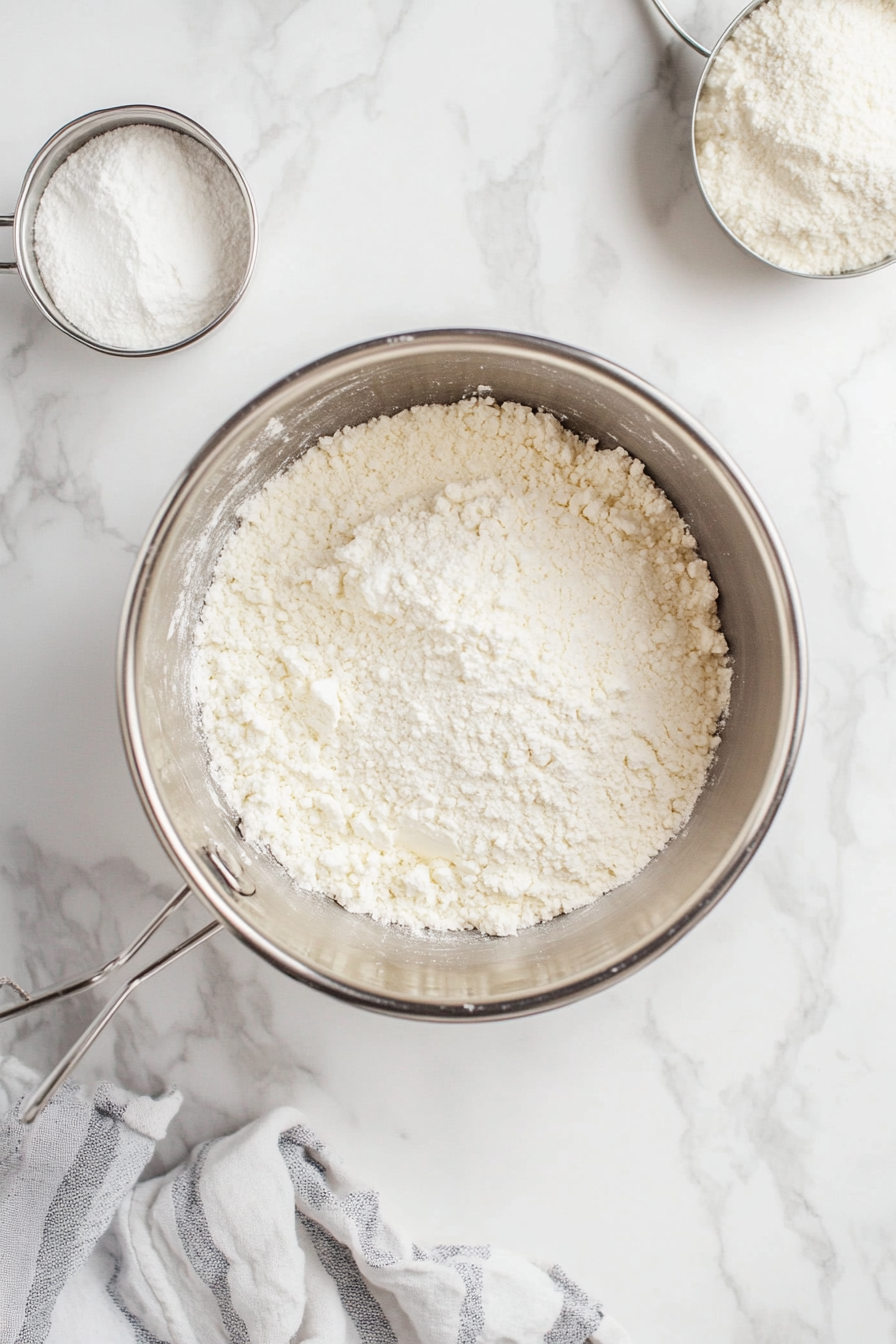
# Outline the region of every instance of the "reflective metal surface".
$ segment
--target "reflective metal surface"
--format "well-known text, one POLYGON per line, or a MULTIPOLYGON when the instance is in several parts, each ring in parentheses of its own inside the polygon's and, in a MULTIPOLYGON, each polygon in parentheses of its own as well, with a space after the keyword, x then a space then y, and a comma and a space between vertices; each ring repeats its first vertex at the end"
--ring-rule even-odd
MULTIPOLYGON (((53 1069, 21 1104, 19 1117, 24 1124, 31 1124, 37 1117, 70 1075, 115 1014, 135 990, 160 971, 205 942, 221 930, 219 921, 212 921, 128 979, 102 1009, 53 1069)), ((175 902, 179 902, 184 894, 179 892, 162 914, 162 918, 167 916, 175 902)), ((144 943, 154 929, 147 929, 140 937, 144 943)))
POLYGON ((0 217, 0 224, 12 222, 15 262, 0 263, 0 270, 17 271, 35 303, 53 324, 68 335, 97 351, 127 357, 142 357, 166 353, 193 344, 218 326, 233 310, 246 290, 254 268, 257 249, 257 214, 252 194, 240 170, 220 144, 203 128, 189 118, 169 109, 147 105, 132 105, 94 111, 64 126, 41 149, 27 171, 13 217, 0 217), (225 308, 205 327, 180 341, 166 346, 141 350, 107 346, 87 335, 72 324, 57 307, 42 280, 33 245, 34 219, 43 192, 52 175, 65 159, 92 138, 123 126, 135 124, 156 125, 192 137, 222 161, 234 178, 245 203, 249 233, 249 245, 241 284, 225 308))
POLYGON ((172 913, 181 907, 191 894, 189 887, 183 886, 125 948, 98 968, 65 980, 43 989, 28 992, 7 977, 0 977, 0 986, 9 985, 18 993, 21 1001, 0 1008, 0 1023, 22 1015, 42 1006, 53 1004, 63 999, 77 995, 95 987, 128 962, 140 951, 172 913))
MULTIPOLYGON (((5 261, 0 262, 0 273, 5 272, 13 273, 18 269, 15 260, 5 261)), ((15 216, 0 216, 0 227, 13 229, 15 222, 15 216)))
POLYGON ((706 47, 690 34, 677 20, 662 0, 653 0, 654 5, 665 20, 681 39, 687 43, 694 51, 706 58, 711 55, 710 49, 706 47))
POLYGON ((728 458, 686 414, 636 377, 595 357, 545 340, 493 332, 439 331, 375 341, 322 359, 275 385, 232 418, 198 454, 163 506, 138 560, 123 618, 119 661, 121 718, 126 747, 137 788, 160 838, 188 884, 234 933, 281 970, 309 984, 371 1009, 424 1018, 492 1018, 544 1009, 604 987, 655 958, 709 910, 749 861, 777 808, 794 762, 804 710, 805 656, 799 605, 787 561, 758 501, 728 458), (247 844, 208 774, 206 750, 190 700, 191 640, 219 552, 243 505, 269 478, 316 443, 322 435, 424 402, 450 402, 486 389, 500 401, 511 400, 555 412, 571 430, 636 454, 687 520, 720 590, 720 614, 734 660, 732 702, 717 760, 688 825, 635 879, 588 907, 504 940, 468 933, 422 935, 380 924, 296 887, 270 855, 247 844), (225 851, 256 891, 248 898, 236 891, 208 855, 225 851))

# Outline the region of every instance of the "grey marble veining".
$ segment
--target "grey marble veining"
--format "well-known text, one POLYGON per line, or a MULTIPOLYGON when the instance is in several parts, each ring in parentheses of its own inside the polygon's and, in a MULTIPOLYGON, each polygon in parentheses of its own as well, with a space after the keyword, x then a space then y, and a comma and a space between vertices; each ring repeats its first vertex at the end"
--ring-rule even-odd
MULTIPOLYGON (((364 1014, 285 980, 224 933, 140 990, 85 1062, 81 1077, 112 1076, 138 1090, 178 1085, 187 1098, 156 1165, 278 1103, 291 1102, 372 1182, 420 1241, 495 1240, 563 1265, 604 1298, 637 1340, 659 1344, 883 1344, 896 1336, 896 1014, 894 863, 896 584, 894 397, 896 268, 856 281, 817 284, 776 274, 739 252, 710 219, 691 175, 688 120, 702 62, 667 33, 645 0, 304 0, 162 0, 149 11, 101 0, 86 8, 51 0, 4 15, 7 61, 0 96, 0 207, 10 209, 29 159, 60 124, 95 107, 145 100, 170 105, 208 126, 247 171, 262 217, 258 271, 243 304, 208 342, 163 360, 115 361, 83 349, 44 323, 14 277, 0 277, 0 972, 35 986, 114 952, 178 885, 131 788, 118 735, 113 670, 118 615, 136 547, 170 483, 211 432, 253 393, 304 361, 357 339, 432 325, 486 325, 531 330, 592 349, 648 378, 706 423, 753 481, 782 535, 803 593, 812 659, 809 716, 802 756, 781 813, 754 863, 711 916, 663 959, 606 994, 535 1019, 472 1027, 402 1023, 364 1014)), ((94 997, 5 1027, 0 1045, 45 1069, 96 1009, 94 997)), ((720 0, 679 9, 704 41, 721 31, 737 6, 720 0)), ((199 906, 180 915, 175 934, 201 922, 199 906)))

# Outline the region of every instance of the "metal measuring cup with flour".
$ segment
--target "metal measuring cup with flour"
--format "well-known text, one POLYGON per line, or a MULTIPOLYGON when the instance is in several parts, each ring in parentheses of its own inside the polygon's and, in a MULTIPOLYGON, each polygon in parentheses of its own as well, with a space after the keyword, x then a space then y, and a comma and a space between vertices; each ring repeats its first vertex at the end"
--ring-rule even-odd
POLYGON ((652 3, 683 40, 708 60, 697 90, 692 121, 692 152, 698 183, 709 209, 723 229, 749 254, 784 272, 814 278, 841 278, 870 273, 896 260, 896 103, 891 74, 896 65, 896 10, 880 0, 755 0, 732 22, 711 51, 690 35, 661 0, 652 3))
POLYGON ((125 356, 147 356, 188 346, 219 325, 237 305, 252 278, 257 246, 257 216, 251 192, 236 163, 208 132, 185 116, 165 108, 135 105, 93 111, 64 126, 42 147, 26 173, 14 214, 0 218, 13 232, 14 260, 0 263, 0 271, 17 272, 38 308, 59 330, 100 352, 125 356))

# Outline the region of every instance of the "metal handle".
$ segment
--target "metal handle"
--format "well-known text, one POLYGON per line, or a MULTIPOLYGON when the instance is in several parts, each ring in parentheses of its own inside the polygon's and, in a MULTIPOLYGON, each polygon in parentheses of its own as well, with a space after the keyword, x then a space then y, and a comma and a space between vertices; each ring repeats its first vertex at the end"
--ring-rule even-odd
POLYGON ((215 920, 185 940, 131 978, 102 1010, 61 1060, 21 1107, 20 1120, 26 1124, 32 1123, 62 1085, 118 1009, 135 989, 162 969, 210 938, 224 926, 215 920))
MULTIPOLYGON (((17 262, 15 260, 7 262, 0 262, 0 272, 16 272, 18 269, 17 262)), ((15 216, 0 216, 0 227, 7 227, 12 228, 15 220, 15 216)))
POLYGON ((653 0, 655 7, 674 31, 694 50, 705 58, 711 56, 711 50, 707 48, 690 35, 679 23, 670 12, 663 0, 653 0))
MULTIPOLYGON (((128 980, 102 1010, 61 1060, 35 1090, 21 1109, 20 1118, 29 1125, 56 1093, 118 1009, 136 988, 158 972, 210 938, 224 926, 218 921, 213 921, 174 947, 128 980)), ((0 985, 8 985, 18 993, 21 1001, 0 1009, 0 1022, 22 1015, 36 1007, 78 994, 100 983, 113 971, 127 963, 146 943, 170 915, 184 903, 191 893, 189 886, 184 886, 122 952, 95 971, 55 985, 31 996, 7 976, 1 979, 0 985)))
POLYGON ((0 1023, 27 1013, 36 1007, 78 994, 99 984, 110 974, 124 965, 136 955, 167 918, 179 908, 191 894, 190 886, 184 886, 162 909, 126 948, 98 969, 68 980, 59 982, 34 994, 28 993, 8 977, 3 977, 0 983, 8 985, 20 995, 22 1001, 0 1008, 0 1023))

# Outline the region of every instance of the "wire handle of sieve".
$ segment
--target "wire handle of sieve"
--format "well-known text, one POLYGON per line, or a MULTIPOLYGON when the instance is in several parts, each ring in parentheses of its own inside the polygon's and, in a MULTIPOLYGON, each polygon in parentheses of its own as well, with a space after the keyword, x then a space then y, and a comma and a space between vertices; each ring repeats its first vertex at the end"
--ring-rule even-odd
POLYGON ((46 1106, 117 1011, 134 990, 158 972, 206 941, 224 927, 220 922, 214 921, 192 935, 128 980, 97 1016, 61 1060, 20 1107, 19 1118, 26 1125, 31 1124, 46 1106))
MULTIPOLYGON (((129 979, 100 1012, 62 1059, 22 1106, 20 1118, 26 1123, 32 1122, 64 1082, 117 1010, 139 985, 211 937, 224 926, 216 919, 188 937, 129 979)), ((93 988, 133 958, 144 946, 169 916, 179 909, 192 893, 190 886, 183 886, 123 950, 97 969, 31 994, 9 977, 0 977, 0 986, 8 986, 19 996, 19 1000, 0 1008, 0 1023, 22 1015, 39 1006, 51 1004, 93 988)))
POLYGON ((711 51, 690 35, 674 17, 662 0, 651 0, 656 8, 665 20, 681 39, 689 45, 692 49, 705 58, 710 58, 711 51))
MULTIPOLYGON (((16 260, 0 262, 0 273, 5 272, 11 273, 17 272, 18 268, 16 260)), ((4 227, 13 228, 15 221, 15 216, 0 216, 0 227, 4 227)))
POLYGON ((130 944, 114 957, 97 969, 50 986, 30 994, 8 977, 1 977, 0 984, 7 984, 19 994, 21 1001, 9 1004, 0 1009, 0 1023, 22 1015, 37 1007, 63 999, 85 991, 99 984, 113 972, 123 966, 135 956, 155 933, 165 920, 185 902, 191 894, 191 887, 183 886, 152 919, 130 944))

